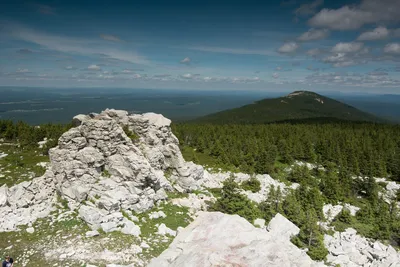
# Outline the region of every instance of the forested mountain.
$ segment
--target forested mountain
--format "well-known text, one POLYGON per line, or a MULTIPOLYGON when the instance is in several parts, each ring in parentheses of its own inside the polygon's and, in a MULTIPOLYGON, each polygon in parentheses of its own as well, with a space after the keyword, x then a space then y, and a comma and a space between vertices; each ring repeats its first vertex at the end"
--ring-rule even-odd
POLYGON ((303 91, 296 91, 288 95, 280 98, 264 99, 248 105, 212 114, 196 119, 195 122, 204 122, 218 124, 224 123, 237 124, 249 123, 249 124, 299 120, 325 120, 334 121, 340 120, 378 122, 383 122, 383 120, 371 114, 359 110, 353 107, 330 98, 318 94, 313 92, 303 91))

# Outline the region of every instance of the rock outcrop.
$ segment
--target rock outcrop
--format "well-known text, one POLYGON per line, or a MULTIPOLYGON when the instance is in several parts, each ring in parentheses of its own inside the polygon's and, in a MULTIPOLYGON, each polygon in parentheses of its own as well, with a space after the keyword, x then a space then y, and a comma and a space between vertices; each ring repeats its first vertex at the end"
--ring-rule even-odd
MULTIPOLYGON (((312 261, 306 253, 298 248, 290 242, 289 235, 282 235, 281 231, 275 227, 271 226, 270 231, 263 230, 255 227, 243 218, 236 215, 228 215, 217 212, 200 212, 198 217, 185 229, 181 230, 168 249, 161 254, 158 258, 154 259, 150 262, 149 267, 200 266, 206 267, 211 266, 291 266, 295 267, 300 266, 308 267, 317 266, 326 266, 322 263, 312 261)), ((286 229, 285 233, 294 233, 293 229, 298 228, 282 216, 278 216, 277 222, 282 222, 282 217, 285 221, 286 229)))
POLYGON ((80 217, 84 220, 94 229, 102 228, 106 232, 118 230, 136 235, 141 231, 134 226, 132 221, 124 217, 121 210, 132 211, 139 213, 149 209, 161 200, 166 199, 166 190, 175 190, 186 191, 199 188, 199 181, 203 176, 203 168, 190 162, 185 162, 179 149, 178 141, 171 131, 170 126, 171 121, 161 115, 152 113, 129 115, 126 111, 107 109, 99 114, 79 115, 75 116, 73 120, 74 127, 62 135, 58 142, 58 146, 49 150, 51 164, 49 169, 44 176, 8 188, 4 185, 0 190, 0 212, 5 215, 0 218, 0 231, 7 231, 16 230, 16 226, 31 223, 37 219, 48 215, 53 208, 57 195, 67 201, 70 209, 78 209, 80 217), (168 170, 171 175, 167 179, 163 173, 168 170), (127 136, 126 131, 131 132, 133 136, 127 136))

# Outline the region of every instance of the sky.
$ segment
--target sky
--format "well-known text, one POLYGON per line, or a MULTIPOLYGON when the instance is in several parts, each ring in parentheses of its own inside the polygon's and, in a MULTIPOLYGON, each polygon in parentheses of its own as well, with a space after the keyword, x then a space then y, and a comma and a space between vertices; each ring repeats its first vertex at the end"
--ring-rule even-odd
POLYGON ((378 93, 400 93, 400 0, 363 0, 357 1, 327 0, 303 1, 299 0, 243 1, 196 1, 155 1, 151 0, 141 1, 86 1, 68 0, 36 1, 2 0, 0 4, 0 86, 70 87, 143 88, 198 90, 246 90, 277 91, 303 90, 378 93))

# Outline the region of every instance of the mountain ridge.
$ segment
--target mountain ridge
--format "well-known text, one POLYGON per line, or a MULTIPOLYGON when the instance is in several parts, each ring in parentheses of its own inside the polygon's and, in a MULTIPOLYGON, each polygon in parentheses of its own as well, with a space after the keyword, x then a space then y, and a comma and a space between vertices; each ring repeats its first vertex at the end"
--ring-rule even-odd
POLYGON ((193 120, 195 122, 201 122, 221 124, 226 123, 253 124, 256 123, 266 123, 316 119, 334 119, 342 121, 374 122, 379 123, 387 122, 385 120, 339 101, 310 91, 295 91, 287 95, 277 98, 270 98, 262 99, 253 103, 237 108, 222 111, 204 116, 193 120))

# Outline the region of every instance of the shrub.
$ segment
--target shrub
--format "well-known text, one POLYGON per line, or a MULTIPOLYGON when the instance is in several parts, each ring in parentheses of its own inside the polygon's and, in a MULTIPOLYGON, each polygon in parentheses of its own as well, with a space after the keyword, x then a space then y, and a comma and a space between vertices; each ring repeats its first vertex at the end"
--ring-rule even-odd
POLYGON ((243 182, 242 181, 241 187, 243 190, 250 191, 254 193, 259 192, 261 189, 261 184, 259 180, 254 177, 250 178, 250 179, 243 182))
POLYGON ((214 203, 212 203, 209 210, 214 211, 218 211, 229 214, 236 214, 246 219, 252 223, 256 218, 260 217, 260 212, 254 203, 250 201, 247 197, 243 195, 238 192, 239 187, 232 177, 224 181, 222 191, 222 196, 214 203))
POLYGON ((139 139, 140 138, 139 135, 138 136, 135 132, 131 131, 127 125, 126 124, 123 128, 124 131, 127 136, 133 141, 135 141, 139 139))

